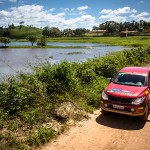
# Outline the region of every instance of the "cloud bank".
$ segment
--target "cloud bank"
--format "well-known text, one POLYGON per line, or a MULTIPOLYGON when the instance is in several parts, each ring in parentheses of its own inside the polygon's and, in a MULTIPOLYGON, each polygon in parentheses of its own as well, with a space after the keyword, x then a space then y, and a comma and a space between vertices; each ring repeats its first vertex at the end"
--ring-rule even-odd
MULTIPOLYGON (((31 25, 39 27, 52 26, 58 27, 63 29, 66 28, 70 28, 85 27, 85 24, 88 28, 92 28, 92 27, 96 22, 95 16, 94 18, 93 16, 86 14, 80 14, 80 16, 75 16, 77 17, 67 19, 66 12, 64 11, 69 11, 69 9, 70 8, 67 8, 62 12, 54 14, 51 13, 57 10, 54 8, 50 8, 48 12, 48 10, 44 10, 44 7, 39 5, 23 5, 25 6, 13 7, 6 11, 4 10, 0 11, 0 17, 1 23, 0 21, 0 26, 6 26, 6 25, 14 23, 14 24, 19 25, 19 23, 23 20, 25 25, 31 25)), ((88 8, 87 6, 82 6, 75 9, 79 12, 88 8)), ((70 11, 74 11, 72 10, 74 9, 70 10, 70 11)))
MULTIPOLYGON (((107 21, 111 21, 122 22, 134 20, 137 21, 141 20, 150 21, 150 13, 146 12, 138 13, 136 9, 131 9, 130 7, 126 7, 120 8, 114 10, 110 9, 104 9, 100 10, 99 15, 97 17, 90 14, 89 7, 87 5, 83 6, 80 6, 76 8, 63 8, 59 9, 53 8, 49 8, 47 11, 43 6, 34 4, 32 5, 24 5, 17 7, 12 7, 7 10, 1 10, 0 13, 0 26, 6 26, 13 23, 13 24, 18 25, 22 21, 24 21, 24 25, 32 25, 38 27, 42 27, 42 28, 46 26, 54 27, 58 27, 61 29, 69 28, 73 29, 78 28, 83 28, 92 29, 93 26, 96 26, 103 22, 107 21)), ((17 0, 10 0, 11 2, 15 2, 17 0)))

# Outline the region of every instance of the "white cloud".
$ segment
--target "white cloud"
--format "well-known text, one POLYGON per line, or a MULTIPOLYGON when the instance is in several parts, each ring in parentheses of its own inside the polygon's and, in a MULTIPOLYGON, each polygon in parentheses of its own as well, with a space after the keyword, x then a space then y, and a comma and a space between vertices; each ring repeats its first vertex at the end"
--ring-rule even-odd
POLYGON ((143 4, 144 4, 144 0, 143 2, 142 0, 138 3, 143 4))
POLYGON ((94 26, 92 25, 97 25, 96 20, 96 18, 90 15, 82 15, 82 16, 71 19, 65 20, 64 24, 67 26, 69 27, 67 28, 80 28, 78 27, 82 28, 86 28, 87 24, 88 26, 88 28, 92 28, 94 26))
POLYGON ((99 13, 102 14, 108 14, 112 12, 112 10, 110 9, 104 9, 99 13))
POLYGON ((69 11, 70 9, 69 8, 65 8, 64 11, 69 11))
POLYGON ((10 15, 10 13, 6 11, 2 10, 1 12, 0 10, 0 18, 5 17, 11 16, 10 15))
MULTIPOLYGON (((0 11, 0 17, 1 23, 0 21, 0 26, 6 26, 13 23, 18 26, 21 21, 24 21, 24 25, 32 25, 38 27, 53 26, 61 28, 59 29, 70 28, 75 28, 80 27, 87 28, 91 28, 98 23, 96 23, 96 18, 90 15, 86 14, 79 14, 82 16, 76 16, 73 18, 68 18, 68 14, 67 16, 66 12, 61 12, 54 15, 50 11, 44 10, 44 7, 39 5, 22 5, 24 6, 14 7, 13 7, 6 11, 7 10, 4 10, 0 11)), ((71 8, 70 11, 71 13, 71 8)), ((52 10, 54 10, 53 8, 52 10)), ((72 11, 73 13, 73 10, 72 11)))
POLYGON ((88 6, 86 4, 85 6, 81 6, 76 9, 80 11, 88 9, 88 6))
POLYGON ((150 20, 150 13, 146 12, 142 12, 142 13, 136 15, 134 14, 133 14, 129 16, 135 20, 140 21, 140 20, 144 20, 149 22, 150 20))
POLYGON ((21 0, 19 0, 20 5, 21 4, 23 4, 27 3, 27 1, 21 0))
POLYGON ((86 12, 82 11, 81 12, 80 10, 79 15, 83 15, 88 14, 86 12))
POLYGON ((126 16, 122 16, 108 15, 102 15, 98 18, 103 19, 104 19, 108 21, 113 21, 120 22, 124 22, 128 19, 127 18, 126 16))
POLYGON ((101 18, 99 19, 106 19, 108 21, 112 21, 121 22, 125 22, 127 19, 127 17, 122 16, 118 16, 110 15, 112 16, 108 15, 103 15, 99 17, 101 18))
POLYGON ((55 8, 48 9, 50 10, 48 11, 52 12, 56 10, 55 8))
POLYGON ((76 9, 72 8, 71 11, 74 11, 76 9))
POLYGON ((133 14, 137 13, 137 10, 133 9, 132 9, 129 7, 122 7, 124 8, 119 8, 115 10, 109 9, 104 9, 99 12, 101 15, 99 18, 100 19, 104 19, 108 21, 110 21, 123 22, 127 21, 128 14, 133 14))
POLYGON ((11 2, 17 2, 17 0, 8 0, 11 2))
POLYGON ((56 17, 62 17, 66 15, 66 13, 62 12, 64 13, 60 13, 56 15, 54 16, 56 17))
POLYGON ((135 13, 138 11, 134 9, 132 9, 129 7, 122 7, 124 8, 119 8, 115 10, 109 9, 104 9, 99 13, 101 14, 105 14, 118 15, 131 13, 135 13))

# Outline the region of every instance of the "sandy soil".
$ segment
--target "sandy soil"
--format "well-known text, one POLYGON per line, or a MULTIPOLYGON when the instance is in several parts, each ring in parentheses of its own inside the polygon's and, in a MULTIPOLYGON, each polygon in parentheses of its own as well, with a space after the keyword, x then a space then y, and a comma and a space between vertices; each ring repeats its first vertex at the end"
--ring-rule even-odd
POLYGON ((150 114, 148 120, 146 123, 141 122, 138 118, 116 114, 111 113, 104 115, 100 114, 100 110, 95 110, 94 114, 90 115, 91 119, 79 122, 75 127, 71 127, 71 129, 57 139, 48 144, 41 149, 44 150, 150 150, 150 114))

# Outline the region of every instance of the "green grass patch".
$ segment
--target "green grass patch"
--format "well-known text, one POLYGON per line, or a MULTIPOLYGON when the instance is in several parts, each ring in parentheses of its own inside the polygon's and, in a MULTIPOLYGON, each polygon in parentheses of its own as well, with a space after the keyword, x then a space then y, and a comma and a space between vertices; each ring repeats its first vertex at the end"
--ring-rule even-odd
POLYGON ((111 45, 128 46, 149 46, 150 36, 132 36, 128 37, 70 37, 54 38, 50 38, 46 41, 53 42, 71 42, 76 43, 74 42, 79 43, 94 43, 107 44, 111 45))
MULTIPOLYGON (((10 34, 9 37, 13 39, 26 39, 27 36, 32 35, 39 37, 38 38, 42 37, 42 29, 41 29, 34 27, 26 26, 22 26, 20 29, 20 26, 16 26, 15 28, 11 29, 9 29, 10 34)), ((3 31, 1 28, 0 30, 0 35, 1 37, 4 31, 4 28, 3 31)))

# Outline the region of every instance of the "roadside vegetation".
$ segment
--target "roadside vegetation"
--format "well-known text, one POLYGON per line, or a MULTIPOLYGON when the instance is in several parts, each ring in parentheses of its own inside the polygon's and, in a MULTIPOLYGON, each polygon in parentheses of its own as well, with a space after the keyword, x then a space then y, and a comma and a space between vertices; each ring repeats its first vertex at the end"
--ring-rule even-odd
POLYGON ((111 77, 116 74, 118 70, 125 66, 140 66, 144 64, 149 62, 150 58, 150 46, 145 48, 139 48, 112 53, 101 58, 88 59, 86 62, 79 63, 63 61, 59 64, 51 65, 49 62, 42 64, 33 67, 34 73, 32 74, 19 74, 15 77, 10 77, 6 80, 0 83, 0 93, 1 97, 0 104, 0 149, 7 150, 13 150, 20 149, 25 150, 32 149, 36 149, 50 140, 56 137, 67 129, 69 125, 74 123, 84 118, 88 118, 87 112, 92 113, 94 109, 99 107, 101 93, 108 83, 106 79, 107 77, 111 77))

